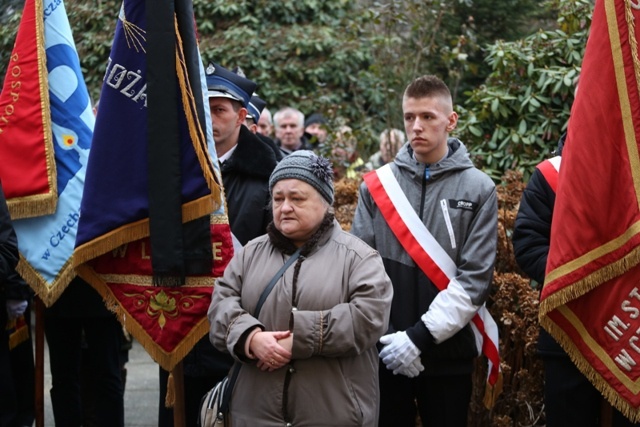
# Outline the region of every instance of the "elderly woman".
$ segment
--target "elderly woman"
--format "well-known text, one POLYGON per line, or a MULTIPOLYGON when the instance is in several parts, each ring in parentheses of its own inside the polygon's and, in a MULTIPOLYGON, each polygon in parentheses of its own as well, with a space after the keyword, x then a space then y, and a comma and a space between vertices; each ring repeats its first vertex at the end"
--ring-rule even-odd
POLYGON ((375 344, 388 328, 392 288, 379 254, 357 238, 341 230, 332 210, 333 190, 331 165, 327 160, 303 149, 284 158, 272 173, 269 184, 272 196, 273 221, 268 228, 268 234, 251 241, 235 255, 216 285, 208 315, 211 325, 210 340, 217 349, 231 353, 242 365, 231 397, 230 414, 232 426, 377 426, 379 398, 378 387, 378 355, 375 344), (286 270, 265 301, 258 318, 253 315, 258 299, 269 281, 298 248, 301 256, 286 270))

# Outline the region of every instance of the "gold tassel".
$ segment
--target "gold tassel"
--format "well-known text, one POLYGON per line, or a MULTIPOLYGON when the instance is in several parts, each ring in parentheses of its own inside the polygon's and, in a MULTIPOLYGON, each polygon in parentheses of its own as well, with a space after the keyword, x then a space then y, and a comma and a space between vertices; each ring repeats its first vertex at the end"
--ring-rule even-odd
POLYGON ((489 410, 493 408, 497 400, 503 389, 503 376, 501 371, 496 382, 492 387, 489 383, 486 384, 485 393, 484 397, 483 402, 485 406, 489 410))
POLYGON ((19 345, 29 339, 29 330, 28 326, 25 322, 24 316, 21 316, 17 319, 12 319, 7 322, 6 329, 9 334, 9 350, 12 350, 19 345))
POLYGON ((28 327, 25 326, 18 328, 15 332, 10 335, 9 342, 9 349, 12 350, 19 345, 24 342, 28 340, 29 336, 29 332, 28 327))
POLYGON ((173 373, 169 373, 168 379, 167 382, 167 389, 165 399, 165 407, 169 408, 173 408, 175 403, 175 387, 173 373))

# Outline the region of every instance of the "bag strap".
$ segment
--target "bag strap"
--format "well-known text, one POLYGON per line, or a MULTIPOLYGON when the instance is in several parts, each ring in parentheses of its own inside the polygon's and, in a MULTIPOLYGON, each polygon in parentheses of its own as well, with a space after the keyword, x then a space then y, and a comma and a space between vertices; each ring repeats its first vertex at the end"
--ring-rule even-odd
POLYGON ((262 306, 266 300, 271 291, 279 279, 284 273, 299 256, 300 254, 301 248, 298 248, 290 257, 280 269, 273 277, 269 283, 263 291, 257 303, 255 311, 253 315, 256 319, 259 316, 262 306))
MULTIPOLYGON (((280 269, 272 278, 262 293, 259 299, 253 316, 257 318, 265 301, 277 282, 284 273, 299 256, 302 248, 298 248, 290 257, 280 269)), ((219 408, 219 412, 226 414, 230 403, 231 394, 238 376, 240 369, 242 365, 236 361, 232 367, 232 372, 224 392, 222 403, 219 408)))

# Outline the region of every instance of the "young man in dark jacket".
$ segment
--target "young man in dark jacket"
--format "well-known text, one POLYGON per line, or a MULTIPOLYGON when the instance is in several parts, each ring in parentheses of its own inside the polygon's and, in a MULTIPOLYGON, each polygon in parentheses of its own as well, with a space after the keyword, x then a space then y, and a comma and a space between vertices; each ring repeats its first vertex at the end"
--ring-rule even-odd
POLYGON ((380 389, 381 395, 380 426, 414 426, 418 411, 424 426, 461 427, 467 426, 467 415, 472 389, 473 360, 478 356, 478 349, 470 321, 484 306, 492 282, 497 240, 497 199, 495 185, 489 177, 473 166, 463 142, 448 136, 458 123, 450 92, 444 82, 434 76, 423 76, 413 81, 405 91, 402 104, 405 127, 409 142, 402 147, 393 162, 369 174, 390 177, 385 184, 395 183, 398 189, 386 190, 390 201, 402 193, 402 198, 393 203, 393 210, 403 220, 394 222, 389 220, 378 187, 369 184, 368 175, 360 189, 360 195, 351 231, 379 251, 394 289, 389 330, 380 340, 380 389), (442 261, 448 273, 439 277, 418 266, 416 260, 426 256, 442 261), (395 237, 399 226, 406 226, 407 233, 428 246, 413 245, 419 250, 404 249, 406 241, 395 237))

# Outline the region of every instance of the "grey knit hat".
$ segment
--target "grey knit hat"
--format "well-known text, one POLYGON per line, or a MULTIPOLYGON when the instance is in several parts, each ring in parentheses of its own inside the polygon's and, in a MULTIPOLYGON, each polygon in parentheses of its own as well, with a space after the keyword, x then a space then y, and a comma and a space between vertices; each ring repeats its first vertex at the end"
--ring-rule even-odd
POLYGON ((280 161, 272 173, 269 180, 269 188, 271 193, 276 182, 285 179, 297 179, 307 183, 315 188, 329 204, 333 204, 334 191, 333 182, 333 170, 329 160, 321 156, 317 156, 314 152, 307 150, 298 150, 288 155, 280 161))

